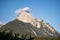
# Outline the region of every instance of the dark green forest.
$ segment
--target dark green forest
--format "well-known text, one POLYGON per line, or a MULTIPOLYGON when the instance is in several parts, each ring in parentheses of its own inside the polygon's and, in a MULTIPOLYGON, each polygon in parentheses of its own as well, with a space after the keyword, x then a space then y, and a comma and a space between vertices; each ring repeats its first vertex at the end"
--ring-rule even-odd
POLYGON ((10 32, 0 31, 0 40, 60 40, 60 37, 31 37, 31 35, 25 34, 27 35, 22 35, 19 37, 20 34, 14 34, 13 36, 12 32, 10 32))

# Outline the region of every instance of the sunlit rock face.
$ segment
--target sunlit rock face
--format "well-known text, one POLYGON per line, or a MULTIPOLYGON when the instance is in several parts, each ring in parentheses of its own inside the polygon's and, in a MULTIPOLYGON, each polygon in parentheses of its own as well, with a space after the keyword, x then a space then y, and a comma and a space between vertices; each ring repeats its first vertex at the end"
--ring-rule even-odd
POLYGON ((42 27, 49 28, 49 30, 51 30, 54 34, 55 30, 47 23, 44 23, 44 26, 42 27))
POLYGON ((37 19, 36 20, 36 26, 37 28, 41 28, 41 25, 43 21, 43 20, 39 18, 37 19))
POLYGON ((35 25, 35 18, 30 14, 29 9, 30 8, 22 8, 24 9, 20 10, 20 12, 17 12, 18 16, 17 15, 17 19, 26 23, 30 23, 34 25, 35 25))
POLYGON ((50 35, 53 36, 55 35, 56 37, 55 33, 56 31, 55 30, 49 23, 43 22, 43 28, 44 32, 45 32, 50 35))

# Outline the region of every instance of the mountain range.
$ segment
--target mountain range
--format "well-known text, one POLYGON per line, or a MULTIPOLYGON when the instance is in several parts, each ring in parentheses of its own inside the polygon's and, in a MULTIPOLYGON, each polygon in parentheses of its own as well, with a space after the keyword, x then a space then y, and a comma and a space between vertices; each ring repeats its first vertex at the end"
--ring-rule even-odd
POLYGON ((33 36, 40 36, 44 37, 48 36, 46 37, 53 36, 59 36, 60 34, 48 23, 43 20, 44 19, 38 18, 34 18, 31 14, 28 7, 26 7, 22 9, 19 9, 16 11, 17 15, 17 17, 13 20, 7 23, 0 28, 0 30, 3 30, 1 31, 6 30, 8 33, 8 31, 12 31, 14 35, 14 33, 19 33, 21 35, 29 34, 33 36))

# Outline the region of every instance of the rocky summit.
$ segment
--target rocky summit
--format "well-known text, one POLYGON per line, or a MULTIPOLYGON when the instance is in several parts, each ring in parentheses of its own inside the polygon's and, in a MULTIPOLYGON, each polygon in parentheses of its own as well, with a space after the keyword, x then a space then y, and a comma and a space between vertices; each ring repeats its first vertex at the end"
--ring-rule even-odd
POLYGON ((28 7, 24 7, 26 8, 19 9, 16 11, 17 15, 17 17, 13 20, 4 25, 0 28, 0 30, 6 30, 8 33, 8 31, 12 31, 14 33, 20 33, 18 34, 22 35, 25 34, 23 35, 28 34, 29 34, 33 36, 44 36, 42 37, 51 36, 59 36, 59 33, 48 23, 43 20, 44 19, 38 18, 34 18, 31 14, 28 7))

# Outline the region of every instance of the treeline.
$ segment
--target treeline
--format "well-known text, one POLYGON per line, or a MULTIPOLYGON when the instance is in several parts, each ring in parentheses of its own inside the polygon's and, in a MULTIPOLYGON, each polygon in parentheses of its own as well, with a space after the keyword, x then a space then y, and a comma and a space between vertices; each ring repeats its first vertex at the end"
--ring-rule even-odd
POLYGON ((27 35, 21 35, 21 36, 18 34, 14 34, 13 36, 12 32, 10 32, 0 31, 0 40, 60 40, 60 37, 32 37, 31 35, 25 34, 27 35))
POLYGON ((35 37, 35 39, 33 40, 60 40, 60 37, 35 37))
POLYGON ((19 34, 12 34, 12 32, 10 32, 0 31, 0 40, 33 40, 35 38, 30 36, 32 35, 25 34, 27 35, 21 35, 19 38, 19 34), (28 36, 29 36, 29 37, 28 38, 28 36))

